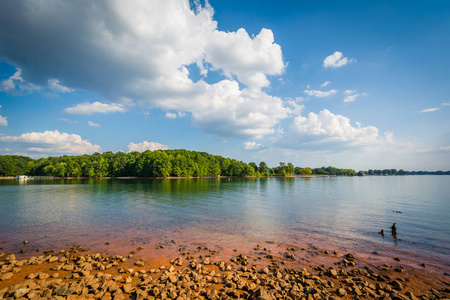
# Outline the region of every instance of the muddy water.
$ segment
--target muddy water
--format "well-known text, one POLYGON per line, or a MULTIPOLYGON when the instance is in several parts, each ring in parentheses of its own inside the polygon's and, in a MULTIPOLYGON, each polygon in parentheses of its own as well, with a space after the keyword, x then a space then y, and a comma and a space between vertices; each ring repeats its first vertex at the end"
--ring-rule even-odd
POLYGON ((77 243, 92 249, 113 254, 124 254, 140 245, 144 246, 143 254, 152 257, 165 257, 176 256, 181 244, 189 247, 206 246, 224 256, 232 255, 233 249, 248 253, 258 244, 280 254, 288 247, 310 250, 320 249, 339 252, 356 252, 368 261, 377 262, 382 257, 398 257, 414 266, 424 262, 440 270, 449 271, 450 243, 450 176, 398 176, 394 177, 372 177, 262 178, 155 180, 144 179, 27 181, 21 182, 4 180, 0 181, 0 248, 17 253, 23 249, 30 255, 50 249, 64 249, 68 243, 77 243), (395 221, 397 228, 397 240, 392 236, 389 228, 395 221), (382 229, 386 232, 384 237, 377 233, 382 229), (164 246, 164 251, 156 250, 156 246, 164 246), (23 246, 24 239, 31 243, 23 246))

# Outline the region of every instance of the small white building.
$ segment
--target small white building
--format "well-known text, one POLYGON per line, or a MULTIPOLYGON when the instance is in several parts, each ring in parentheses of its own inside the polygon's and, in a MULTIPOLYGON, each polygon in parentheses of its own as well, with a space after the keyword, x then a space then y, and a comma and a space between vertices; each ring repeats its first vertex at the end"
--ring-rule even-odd
POLYGON ((17 175, 15 179, 18 180, 27 180, 28 178, 28 176, 24 175, 17 175))

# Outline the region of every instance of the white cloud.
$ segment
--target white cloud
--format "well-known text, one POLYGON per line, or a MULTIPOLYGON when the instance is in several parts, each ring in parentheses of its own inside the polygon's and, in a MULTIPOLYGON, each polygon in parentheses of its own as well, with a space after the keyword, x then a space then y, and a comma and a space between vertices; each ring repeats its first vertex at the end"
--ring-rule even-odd
POLYGON ((265 135, 274 133, 274 127, 280 120, 285 119, 296 112, 303 107, 292 101, 283 101, 279 98, 268 95, 264 92, 244 89, 240 90, 237 81, 232 81, 224 80, 215 84, 208 86, 207 93, 199 98, 199 106, 195 110, 191 110, 193 122, 207 132, 217 133, 221 136, 228 137, 250 137, 256 139, 260 139, 265 135))
POLYGON ((256 88, 267 87, 270 83, 265 74, 274 75, 280 75, 284 70, 285 66, 283 62, 281 48, 278 44, 274 43, 274 37, 271 30, 263 28, 258 35, 254 37, 250 37, 245 29, 241 28, 235 32, 225 32, 216 30, 210 35, 205 48, 205 60, 211 63, 214 68, 222 70, 230 79, 232 75, 236 75, 239 80, 250 88, 256 88))
POLYGON ((6 148, 0 148, 0 151, 4 151, 9 152, 13 150, 9 148, 4 147, 6 148))
POLYGON ((93 113, 106 113, 123 112, 127 111, 123 105, 114 103, 111 104, 103 103, 97 101, 92 103, 87 102, 79 104, 73 107, 66 108, 64 111, 67 113, 71 114, 90 115, 93 113))
MULTIPOLYGON (((32 0, 13 2, 0 2, 0 38, 2 42, 1 56, 21 66, 29 81, 41 85, 49 84, 48 79, 55 78, 54 86, 59 86, 60 91, 70 91, 62 87, 61 82, 73 89, 82 90, 97 94, 111 102, 137 106, 143 109, 158 108, 167 111, 180 111, 189 113, 194 124, 204 131, 218 135, 251 138, 261 137, 274 131, 274 125, 291 115, 292 108, 279 98, 268 95, 263 89, 270 85, 269 76, 282 74, 285 68, 281 48, 275 41, 272 30, 263 28, 256 36, 249 36, 245 29, 240 29, 235 32, 218 31, 217 23, 213 18, 214 11, 208 2, 202 7, 189 0, 143 1, 100 0, 88 3, 84 2, 56 0, 42 0, 39 4, 39 9, 29 9, 37 4, 32 0), (228 78, 211 81, 200 80, 193 83, 187 67, 198 65, 203 76, 208 76, 208 70, 218 70, 228 78), (232 91, 226 92, 224 86, 232 86, 232 91), (14 28, 15 35, 10 34, 10 28, 14 28)), ((67 113, 86 114, 97 112, 125 111, 125 106, 95 102, 81 104, 65 109, 67 113)))
POLYGON ((444 107, 445 106, 450 106, 450 102, 445 102, 447 103, 443 103, 440 105, 444 107))
POLYGON ((356 61, 354 58, 349 59, 346 57, 342 58, 343 54, 342 52, 337 51, 327 57, 325 59, 323 62, 323 66, 326 68, 333 67, 331 68, 336 68, 341 67, 349 63, 356 61))
POLYGON ((308 145, 319 149, 322 147, 349 147, 373 145, 393 142, 393 137, 391 132, 385 133, 384 137, 381 137, 377 128, 373 126, 362 127, 360 123, 355 128, 350 124, 350 120, 346 117, 334 114, 325 109, 316 114, 312 112, 306 117, 300 116, 295 117, 292 123, 289 127, 290 130, 288 138, 293 140, 295 145, 308 145))
POLYGON ((324 87, 330 84, 332 82, 330 81, 325 81, 322 85, 321 83, 321 87, 324 87))
POLYGON ((349 95, 356 93, 356 90, 346 90, 345 89, 344 94, 349 95))
POLYGON ((242 145, 244 145, 244 149, 247 150, 257 150, 263 148, 262 144, 261 144, 254 142, 246 142, 242 145))
POLYGON ((100 151, 101 150, 100 146, 91 144, 88 140, 83 140, 80 136, 75 134, 61 133, 57 130, 53 131, 49 131, 25 133, 19 136, 0 136, 0 141, 10 143, 15 143, 34 144, 35 146, 28 148, 29 151, 33 151, 50 153, 75 154, 86 154, 100 151))
POLYGON ((424 109, 419 111, 417 112, 419 113, 426 113, 438 111, 441 109, 437 107, 435 107, 433 108, 424 109))
POLYGON ((22 69, 18 68, 16 68, 16 72, 11 76, 9 78, 4 80, 0 82, 0 91, 3 92, 14 94, 19 94, 31 92, 36 91, 40 89, 40 87, 38 86, 25 81, 22 77, 22 69))
POLYGON ((101 125, 93 122, 92 121, 88 121, 89 126, 94 127, 101 127, 101 125))
MULTIPOLYGON (((1 116, 0 114, 0 126, 7 126, 7 117, 1 116)), ((3 105, 0 105, 0 110, 2 106, 3 105)))
POLYGON ((360 97, 361 96, 365 96, 368 94, 366 93, 356 93, 356 90, 348 90, 344 91, 344 94, 348 95, 348 96, 344 98, 343 102, 346 103, 352 102, 356 100, 356 98, 360 97))
POLYGON ((161 143, 142 141, 144 142, 138 143, 136 143, 130 142, 128 146, 128 152, 136 151, 139 152, 143 152, 147 150, 153 151, 158 150, 167 150, 170 148, 166 145, 160 144, 161 143))
POLYGON ((332 89, 328 91, 312 90, 304 90, 304 94, 305 93, 309 96, 314 96, 319 98, 331 96, 337 93, 337 91, 336 89, 332 89))
POLYGON ((177 114, 176 113, 172 113, 168 112, 165 114, 166 118, 173 119, 177 118, 177 114))
POLYGON ((51 90, 56 92, 65 93, 69 93, 75 91, 72 89, 62 85, 59 80, 55 79, 49 79, 48 81, 48 85, 51 90))

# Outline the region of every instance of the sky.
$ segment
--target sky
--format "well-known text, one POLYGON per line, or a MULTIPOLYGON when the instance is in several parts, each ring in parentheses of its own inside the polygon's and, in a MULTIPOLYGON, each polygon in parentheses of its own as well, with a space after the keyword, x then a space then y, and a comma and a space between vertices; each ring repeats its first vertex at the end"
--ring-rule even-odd
POLYGON ((20 0, 1 0, 0 5, 0 154, 38 157, 90 154, 95 152, 140 151, 162 149, 183 149, 206 152, 249 162, 264 162, 273 167, 284 161, 302 167, 332 166, 360 170, 393 168, 408 170, 450 170, 450 2, 446 0, 416 1, 283 1, 251 0, 245 1, 121 0, 20 0))

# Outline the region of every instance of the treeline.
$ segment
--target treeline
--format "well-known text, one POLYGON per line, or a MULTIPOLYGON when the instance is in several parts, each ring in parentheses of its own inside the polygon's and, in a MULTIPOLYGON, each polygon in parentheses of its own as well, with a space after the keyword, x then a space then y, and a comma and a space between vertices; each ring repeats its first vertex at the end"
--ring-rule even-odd
POLYGON ((258 167, 255 163, 252 162, 248 164, 253 167, 256 173, 265 176, 276 175, 280 176, 301 175, 326 175, 349 176, 353 176, 357 173, 352 169, 341 169, 329 166, 329 167, 314 168, 306 167, 296 167, 291 163, 285 164, 284 162, 280 162, 278 167, 273 168, 269 168, 265 162, 261 162, 258 167))
POLYGON ((444 171, 438 170, 440 171, 409 171, 408 170, 407 175, 450 175, 450 171, 444 171))
POLYGON ((132 176, 145 177, 189 177, 222 175, 223 176, 250 176, 255 175, 252 167, 241 161, 220 156, 215 156, 207 153, 183 150, 156 150, 158 151, 132 152, 128 153, 118 152, 95 153, 91 155, 49 157, 36 160, 21 156, 0 156, 0 176, 15 176, 21 174, 35 176, 78 177, 128 177, 132 176))
POLYGON ((302 167, 296 167, 291 163, 280 162, 278 166, 270 168, 265 162, 260 162, 258 166, 255 162, 248 163, 202 152, 183 150, 156 150, 158 151, 132 152, 128 153, 118 152, 95 153, 91 155, 67 156, 32 159, 28 157, 13 155, 0 155, 0 176, 15 176, 20 175, 66 177, 178 177, 223 176, 277 176, 310 175, 350 176, 379 175, 450 175, 450 171, 438 171, 434 172, 422 171, 408 171, 392 169, 360 171, 356 173, 354 169, 341 169, 330 166, 318 168, 302 167))
POLYGON ((118 152, 95 153, 91 155, 67 156, 32 159, 24 156, 6 155, 0 156, 0 176, 15 176, 20 175, 66 177, 188 177, 211 176, 280 176, 303 175, 340 175, 355 176, 355 171, 351 169, 340 169, 332 167, 312 168, 295 167, 292 163, 287 163, 280 162, 278 166, 270 169, 264 161, 257 165, 253 162, 247 164, 241 161, 201 152, 182 150, 156 150, 158 151, 132 152, 128 153, 118 152))
POLYGON ((383 176, 392 175, 408 175, 408 172, 401 169, 400 170, 394 169, 375 170, 370 169, 367 171, 361 171, 359 172, 364 172, 365 175, 385 175, 383 176))

